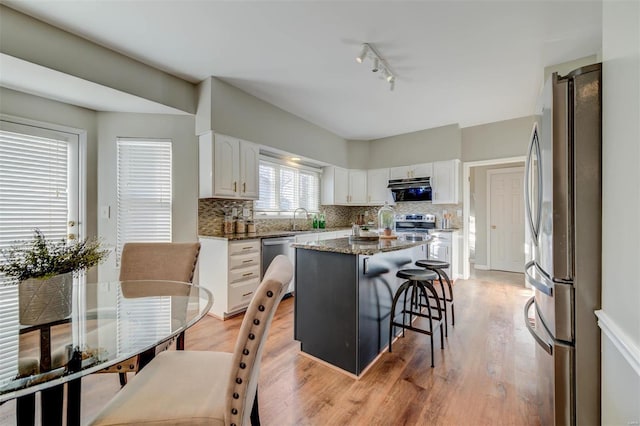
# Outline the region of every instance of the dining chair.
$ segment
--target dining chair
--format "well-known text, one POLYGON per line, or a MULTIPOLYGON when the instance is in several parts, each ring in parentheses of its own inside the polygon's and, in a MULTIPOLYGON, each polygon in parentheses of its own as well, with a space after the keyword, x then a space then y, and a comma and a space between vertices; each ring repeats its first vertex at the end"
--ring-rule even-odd
POLYGON ((200 351, 167 351, 160 354, 135 376, 127 386, 123 387, 90 424, 94 426, 143 424, 148 425, 224 425, 228 426, 259 425, 258 400, 257 391, 261 357, 273 317, 293 275, 293 266, 286 256, 278 255, 272 261, 255 293, 244 316, 233 353, 200 351))
MULTIPOLYGON (((171 242, 129 242, 124 245, 121 256, 119 281, 156 280, 176 281, 192 283, 194 273, 200 250, 200 242, 177 243, 171 242)), ((120 382, 123 387, 127 382, 127 372, 137 372, 140 368, 142 359, 139 355, 100 371, 100 373, 119 373, 120 382)), ((184 349, 184 332, 177 337, 176 348, 180 350, 184 349)), ((167 342, 157 347, 154 352, 158 353, 168 348, 171 342, 167 342)))

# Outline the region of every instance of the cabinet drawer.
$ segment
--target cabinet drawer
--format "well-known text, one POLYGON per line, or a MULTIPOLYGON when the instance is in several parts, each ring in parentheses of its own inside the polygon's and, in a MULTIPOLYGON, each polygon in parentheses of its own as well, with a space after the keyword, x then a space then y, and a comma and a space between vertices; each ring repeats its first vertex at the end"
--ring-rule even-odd
POLYGON ((259 278, 255 278, 248 281, 244 281, 239 283, 231 284, 229 288, 228 303, 228 313, 232 312, 240 308, 247 306, 251 300, 260 282, 259 278))
POLYGON ((232 256, 240 254, 253 253, 260 251, 260 242, 259 238, 254 240, 251 240, 239 242, 233 242, 229 244, 229 255, 232 256))
POLYGON ((257 265, 247 268, 238 269, 229 271, 229 283, 231 284, 243 281, 254 279, 260 279, 260 264, 255 264, 257 265))
POLYGON ((246 254, 240 254, 229 257, 229 269, 232 270, 254 266, 260 266, 260 257, 258 253, 248 253, 246 254))

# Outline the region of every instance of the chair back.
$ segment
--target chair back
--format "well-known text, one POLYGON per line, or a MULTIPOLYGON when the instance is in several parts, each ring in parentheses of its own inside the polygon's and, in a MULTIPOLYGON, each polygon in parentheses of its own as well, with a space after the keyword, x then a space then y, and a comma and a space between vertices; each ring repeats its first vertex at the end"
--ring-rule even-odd
POLYGON ((228 384, 225 411, 225 424, 245 425, 249 423, 250 415, 257 389, 261 356, 271 323, 278 306, 293 276, 293 266, 287 257, 283 255, 277 255, 272 261, 254 295, 244 316, 233 355, 232 367, 228 384))
POLYGON ((200 242, 180 243, 172 243, 156 242, 152 243, 140 242, 125 243, 122 251, 120 273, 119 277, 120 281, 146 280, 162 280, 188 282, 192 283, 200 249, 200 242))

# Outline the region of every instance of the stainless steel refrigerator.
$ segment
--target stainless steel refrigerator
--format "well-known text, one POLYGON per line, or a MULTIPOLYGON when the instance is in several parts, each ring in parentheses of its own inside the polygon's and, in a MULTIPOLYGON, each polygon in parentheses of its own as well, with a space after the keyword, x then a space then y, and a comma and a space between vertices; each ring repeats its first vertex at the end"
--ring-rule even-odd
POLYGON ((525 192, 525 212, 531 238, 531 260, 525 266, 525 279, 536 291, 525 307, 525 321, 536 342, 537 381, 541 424, 546 425, 600 425, 600 335, 594 311, 601 307, 601 101, 602 96, 601 63, 577 69, 565 76, 553 74, 545 86, 542 98, 542 109, 534 126, 526 163, 525 192))

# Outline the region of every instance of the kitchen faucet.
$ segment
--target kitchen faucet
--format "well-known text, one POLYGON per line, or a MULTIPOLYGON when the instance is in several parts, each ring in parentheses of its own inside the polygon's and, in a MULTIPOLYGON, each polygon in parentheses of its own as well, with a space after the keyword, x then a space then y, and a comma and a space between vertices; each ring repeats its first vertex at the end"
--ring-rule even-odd
POLYGON ((296 215, 299 210, 301 210, 305 212, 305 218, 308 219, 309 217, 309 212, 304 208, 300 207, 296 209, 295 208, 293 215, 291 230, 294 231, 296 230, 296 215))

